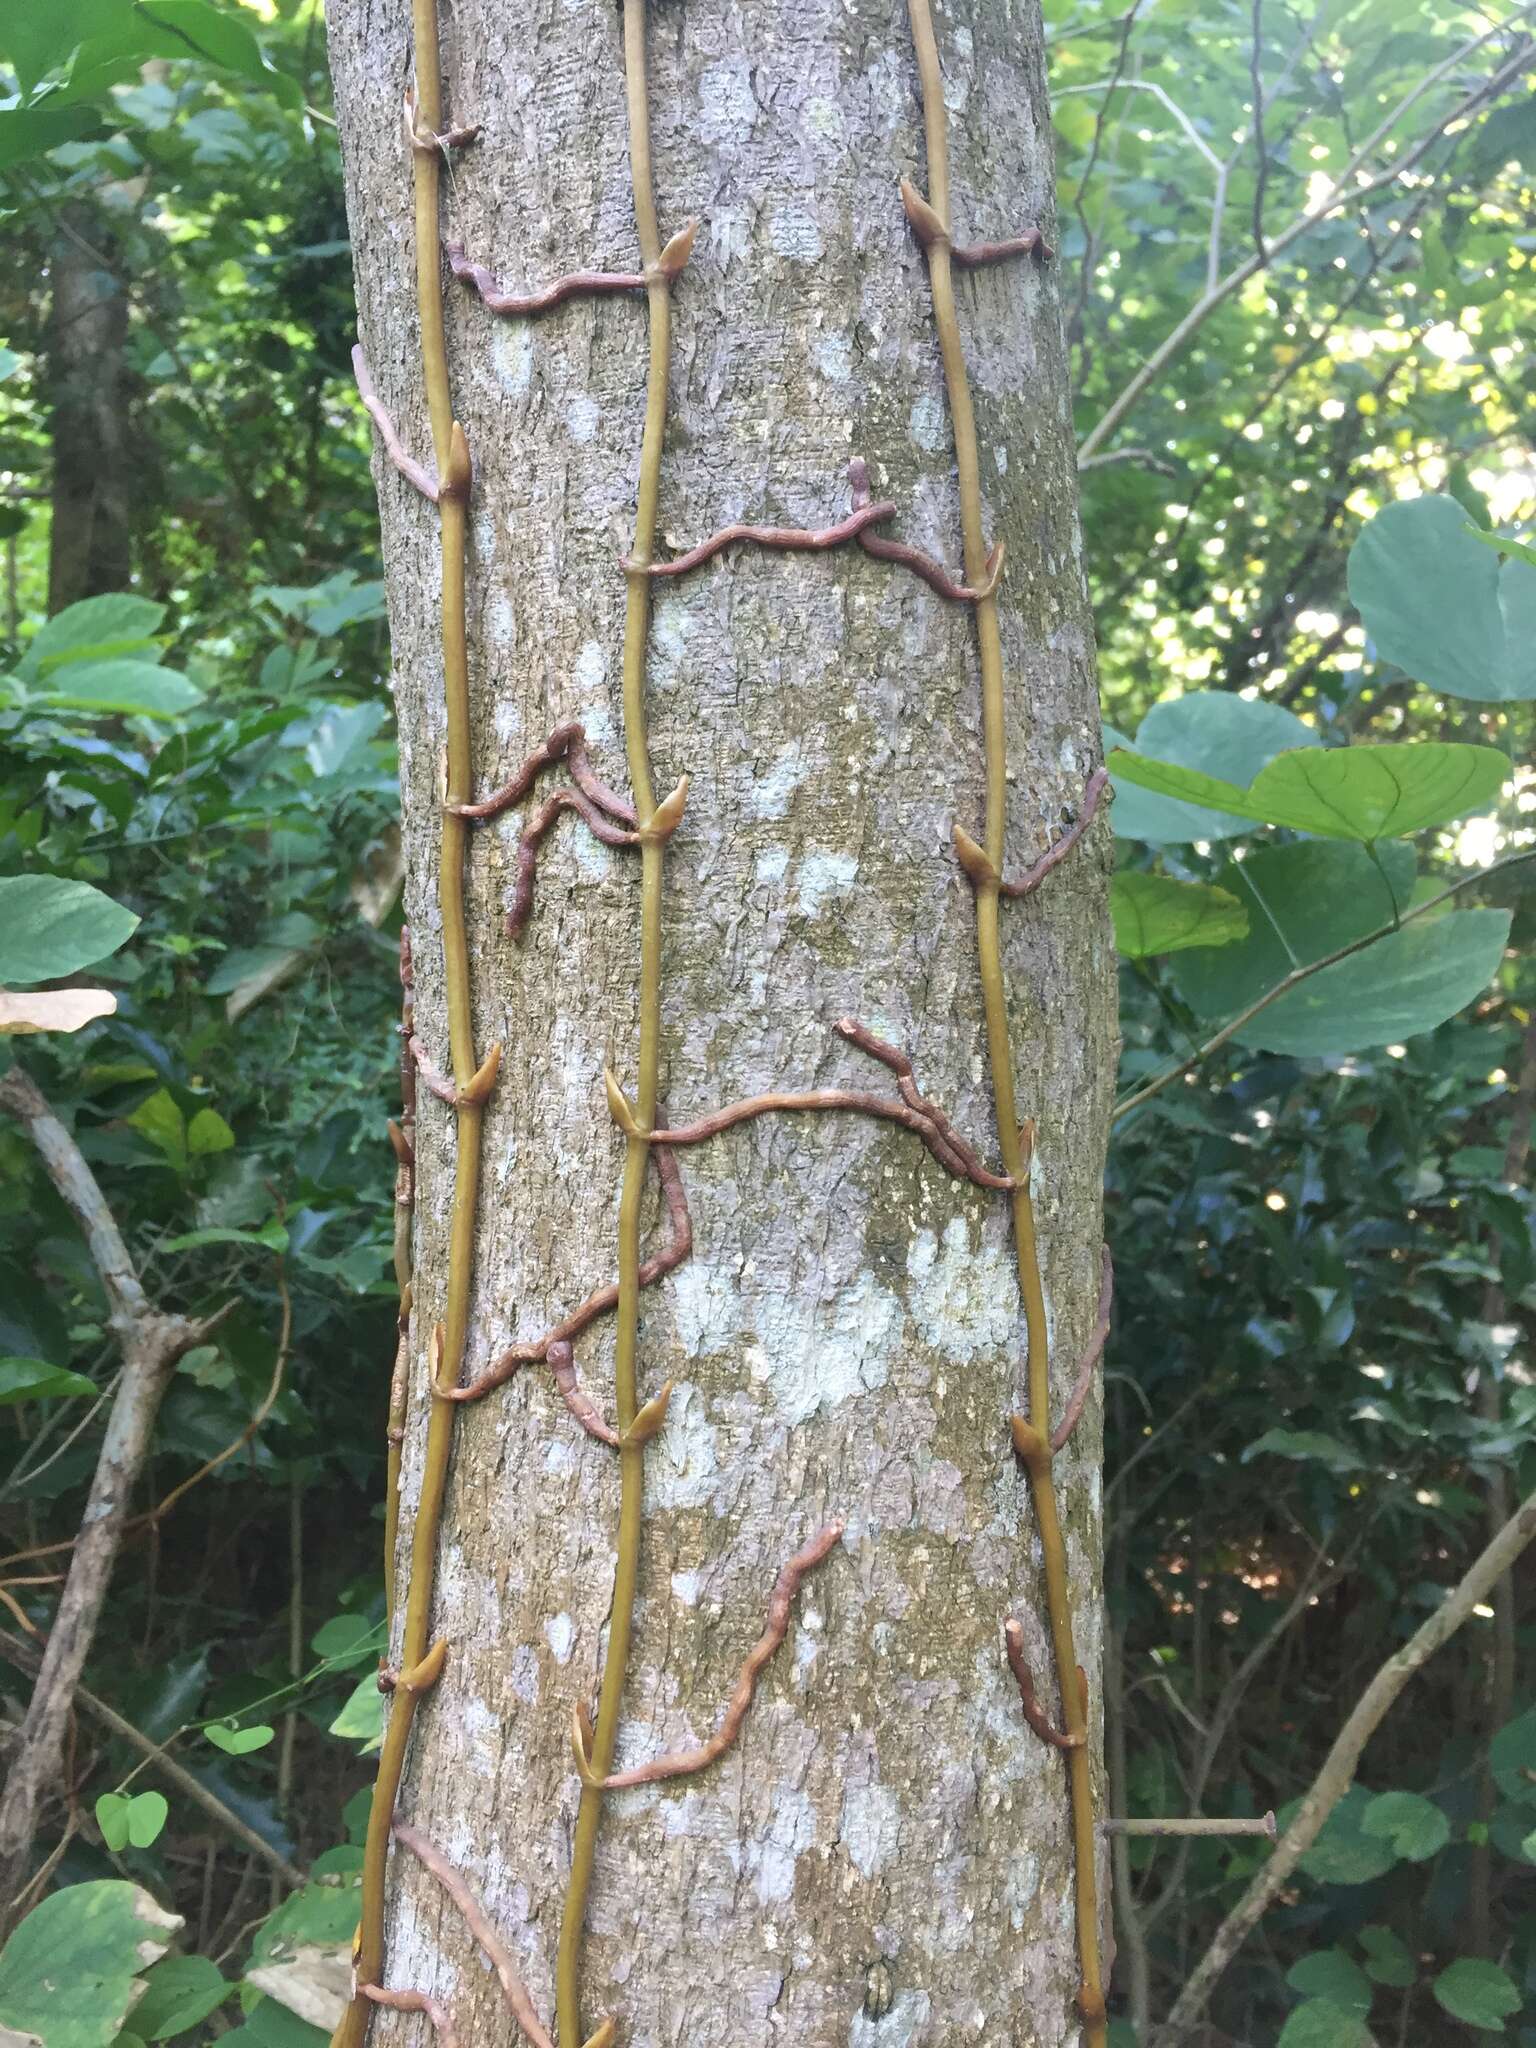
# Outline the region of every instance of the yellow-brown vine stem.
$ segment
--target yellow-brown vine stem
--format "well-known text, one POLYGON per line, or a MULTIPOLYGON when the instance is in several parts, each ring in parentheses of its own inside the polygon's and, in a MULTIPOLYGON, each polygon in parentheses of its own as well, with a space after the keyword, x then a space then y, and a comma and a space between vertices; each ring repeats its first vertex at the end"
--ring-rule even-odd
MULTIPOLYGON (((645 688, 651 581, 671 355, 671 277, 663 265, 654 194, 648 99, 645 0, 623 0, 623 41, 633 201, 647 292, 649 363, 634 533, 627 566, 623 666, 623 709, 628 769, 641 840, 641 929, 637 1080, 638 1133, 627 1137, 619 1216, 615 1388, 621 1486, 616 1569, 592 1754, 594 1773, 603 1778, 612 1768, 629 1656, 640 1549, 644 1446, 632 1431, 639 1411, 636 1363, 641 1276, 641 1206, 650 1152, 649 1133, 657 1123, 663 875, 667 834, 652 828, 657 808, 651 776, 646 721, 645 688)), ((581 1971, 587 1903, 605 1794, 594 1786, 583 1786, 574 1834, 571 1867, 560 1932, 556 1976, 558 2048, 582 2048, 581 1971)))
MULTIPOLYGON (((986 789, 984 850, 994 874, 976 880, 977 942, 1003 1169, 1016 1183, 1010 1198, 1028 1341, 1028 1400, 1044 1454, 1026 1460, 1044 1559, 1049 1624, 1066 1734, 1076 1745, 1066 1752, 1074 1843, 1076 1920, 1081 1979, 1078 2003, 1089 2048, 1104 2048, 1107 2031, 1101 1966, 1092 1778, 1083 1701, 1079 1687, 1067 1572, 1049 1452, 1049 1363, 1048 1332, 1029 1179, 1018 1134, 1011 1044, 999 938, 999 882, 1004 865, 1007 791, 1002 650, 996 596, 989 592, 975 603, 980 664, 986 789)), ((987 568, 975 419, 960 333, 952 273, 948 137, 940 64, 929 0, 909 0, 909 15, 920 81, 927 157, 929 228, 913 218, 925 251, 955 440, 966 581, 980 584, 987 568)))
MULTIPOLYGON (((467 803, 473 798, 465 608, 465 539, 471 469, 468 445, 452 411, 443 318, 439 216, 442 98, 435 0, 412 0, 415 82, 414 125, 408 127, 414 186, 417 298, 423 378, 437 470, 441 550, 441 634, 447 742, 447 805, 467 803)), ((361 2048, 371 2007, 363 1988, 379 1984, 383 1967, 384 1883, 392 1822, 416 1705, 441 1668, 428 1638, 439 1531, 456 1411, 456 1404, 433 1398, 413 1533, 400 1651, 401 1668, 420 1681, 397 1686, 392 1697, 365 1842, 361 1918, 355 1957, 356 1991, 333 2037, 333 2048, 361 2048)), ((441 826, 439 898, 444 954, 444 991, 455 1089, 456 1157, 443 1325, 434 1335, 433 1388, 458 1377, 466 1341, 485 1098, 474 1086, 478 1064, 474 1047, 464 889, 468 821, 445 806, 441 826)))

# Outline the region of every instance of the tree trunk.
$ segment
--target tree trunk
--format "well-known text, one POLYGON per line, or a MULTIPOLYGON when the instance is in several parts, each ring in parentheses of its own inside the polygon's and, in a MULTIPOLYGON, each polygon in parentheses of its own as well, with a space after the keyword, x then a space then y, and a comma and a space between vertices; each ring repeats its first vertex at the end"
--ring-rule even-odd
POLYGON ((49 574, 50 615, 81 599, 127 588, 131 573, 131 497, 126 354, 129 312, 120 279, 108 268, 98 246, 107 233, 89 210, 76 207, 64 211, 50 250, 49 388, 52 404, 52 513, 49 574))
MULTIPOLYGON (((624 2043, 697 2048, 1077 2041, 1081 1930, 1067 1768, 1025 1725, 1001 1630, 1017 1616, 1046 1711, 1064 1721, 1029 1483, 1009 1444, 1008 1415, 1030 1405, 1009 1196, 949 1172, 909 1127, 843 1111, 763 1116, 676 1153, 692 1213, 692 1255, 639 1297, 639 1399, 674 1382, 664 1427, 644 1451, 642 1538, 616 1767, 704 1743, 719 1725, 786 1558, 835 1519, 842 1539, 801 1585, 737 1741, 707 1770, 603 1797, 581 1963, 581 2035, 615 2012, 624 2043)), ((571 299, 537 317, 498 317, 442 267, 452 405, 472 450, 467 609, 474 784, 490 792, 562 721, 583 723, 599 776, 628 791, 621 652, 640 606, 644 712, 657 792, 690 775, 686 813, 667 847, 660 938, 659 1126, 769 1090, 859 1089, 899 1101, 897 1079, 832 1030, 847 1015, 911 1054, 917 1083, 994 1168, 1021 1150, 997 1125, 977 950, 978 900, 950 840, 987 814, 977 603, 947 601, 899 562, 740 544, 676 581, 629 579, 649 358, 667 288, 571 299)), ((659 237, 702 223, 675 290, 656 555, 665 560, 733 521, 824 530, 850 513, 849 458, 864 456, 898 535, 963 573, 956 447, 923 249, 903 213, 899 179, 925 180, 923 108, 906 8, 849 0, 627 4, 644 37, 659 237)), ((417 1718, 398 1810, 464 1873, 549 2021, 581 1796, 571 1712, 594 1704, 625 1601, 616 1555, 622 1457, 584 1431, 539 1363, 457 1415, 430 1625, 449 1661, 417 1718)), ((602 1082, 611 1067, 645 1121, 639 868, 660 871, 659 847, 605 849, 568 814, 545 842, 523 943, 505 936, 522 815, 510 809, 471 838, 466 884, 476 1046, 503 1050, 487 1112, 464 1379, 614 1278, 620 1173, 662 1152, 614 1130, 602 1082)), ((959 313, 974 386, 987 531, 1008 546, 1000 603, 1010 810, 1004 873, 1025 869, 1079 812, 1100 749, 1058 296, 1052 268, 1023 257, 959 277, 959 313)), ((459 0, 441 16, 442 122, 484 127, 442 172, 441 233, 519 292, 575 270, 639 271, 622 19, 612 6, 459 0)), ((1000 911, 1020 1117, 1037 1120, 1033 1180, 1058 1418, 1092 1327, 1100 1283, 1100 1186, 1117 1031, 1103 822, 1035 896, 1000 911)), ((414 73, 408 0, 340 0, 329 23, 366 355, 405 449, 431 467, 402 96, 414 73)), ((449 1065, 438 872, 445 727, 436 510, 377 454, 391 613, 419 1032, 440 1068, 449 1065)), ((958 239, 1050 230, 1050 146, 1039 7, 970 0, 938 20, 958 239)), ((431 1875, 395 1850, 382 1983, 440 1999, 468 2041, 507 2038, 498 1987, 431 1875)), ((456 1116, 424 1096, 417 1126, 416 1260, 401 1520, 408 1547, 429 1421, 428 1351, 447 1293, 456 1116)), ((1057 1462, 1070 1598, 1100 1768, 1098 1401, 1057 1462)), ((603 1412, 628 1420, 612 1315, 577 1339, 581 1383, 603 1412)), ((667 1239, 647 1173, 646 1251, 667 1239)), ((558 762, 531 800, 571 780, 558 762)))

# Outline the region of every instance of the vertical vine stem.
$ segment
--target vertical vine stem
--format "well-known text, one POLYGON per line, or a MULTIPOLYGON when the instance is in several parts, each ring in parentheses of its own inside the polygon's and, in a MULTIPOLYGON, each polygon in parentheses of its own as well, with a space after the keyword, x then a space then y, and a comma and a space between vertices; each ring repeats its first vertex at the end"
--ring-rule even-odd
MULTIPOLYGON (((415 261, 422 375, 437 467, 441 565, 440 615, 447 749, 447 800, 442 812, 439 881, 445 1005, 455 1090, 456 1151, 443 1322, 434 1334, 433 1392, 458 1378, 466 1341, 480 1169, 485 1094, 471 1088, 476 1072, 464 890, 468 821, 450 807, 473 799, 465 606, 466 525, 472 466, 464 433, 453 416, 444 328, 439 225, 442 89, 435 0, 411 0, 416 94, 408 125, 414 194, 415 261)), ((428 1636, 441 1515, 457 1409, 450 1400, 431 1399, 420 1491, 415 1517, 399 1654, 403 1677, 392 1693, 364 1850, 361 1919, 355 1957, 355 1992, 333 2036, 333 2048, 361 2048, 384 1963, 384 1885, 394 1811, 416 1706, 436 1678, 442 1661, 428 1636)))
MULTIPOLYGON (((633 542, 627 559, 622 692, 628 773, 639 823, 641 871, 641 932, 636 1115, 639 1130, 627 1136, 619 1215, 615 1371, 616 1424, 620 1439, 620 1503, 615 1577, 591 1758, 594 1776, 600 1780, 612 1770, 630 1650, 641 1538, 644 1443, 632 1430, 639 1409, 637 1382, 641 1207, 657 1113, 663 880, 667 834, 653 829, 655 805, 646 722, 645 685, 651 582, 670 369, 672 278, 663 262, 655 204, 649 117, 645 0, 624 0, 622 31, 634 210, 647 293, 649 361, 633 542)), ((582 2048, 581 1985, 585 1918, 605 1794, 599 1785, 584 1784, 580 1799, 557 1953, 556 2010, 559 2048, 582 2048)))
MULTIPOLYGON (((1041 1541, 1049 1625, 1060 1693, 1074 1845, 1076 1927, 1081 1979, 1078 1997, 1088 2048, 1103 2048, 1107 2037, 1096 1882, 1096 1835, 1086 1710, 1078 1678, 1067 1569, 1049 1446, 1049 1344, 1034 1212, 1015 1099, 1012 1050, 999 937, 1000 880, 1004 864, 1007 802, 1004 679, 997 597, 989 590, 974 603, 980 666, 986 791, 984 849, 992 873, 975 876, 978 960, 1004 1172, 1016 1183, 1010 1196, 1019 1281, 1026 1319, 1028 1405, 1040 1452, 1025 1459, 1041 1541)), ((979 477, 978 439, 953 285, 947 116, 930 0, 909 0, 909 15, 921 89, 928 175, 927 206, 917 230, 924 247, 955 443, 966 581, 982 586, 988 565, 979 477)))

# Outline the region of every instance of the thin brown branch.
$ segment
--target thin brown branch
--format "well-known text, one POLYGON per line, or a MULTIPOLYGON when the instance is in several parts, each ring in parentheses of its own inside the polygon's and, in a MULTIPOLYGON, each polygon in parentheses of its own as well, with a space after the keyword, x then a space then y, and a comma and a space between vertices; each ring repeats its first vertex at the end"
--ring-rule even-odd
MULTIPOLYGON (((609 1283, 592 1294, 566 1317, 538 1338, 512 1345, 499 1356, 486 1371, 462 1387, 443 1390, 444 1398, 460 1402, 480 1400, 525 1366, 547 1360, 553 1346, 571 1340, 598 1317, 613 1310, 618 1301, 618 1283, 609 1283)), ((640 1265, 638 1282, 642 1290, 676 1269, 690 1256, 693 1244, 691 1222, 678 1161, 663 1149, 653 1153, 671 1231, 669 1244, 640 1265)))
MULTIPOLYGON (((449 240, 446 245, 447 259, 455 277, 474 288, 488 310, 499 315, 532 316, 553 308, 574 297, 603 295, 646 290, 655 277, 647 270, 629 273, 585 270, 569 273, 540 289, 522 293, 506 289, 485 266, 469 261, 462 241, 449 240)), ((663 249, 654 271, 669 281, 674 281, 688 265, 699 223, 693 220, 670 239, 663 249)))
MULTIPOLYGON (((1011 1616, 1004 1624, 1005 1649, 1017 1686, 1025 1719, 1037 1736, 1048 1745, 1062 1751, 1081 1748, 1086 1740, 1086 1734, 1063 1732, 1054 1726, 1039 1703, 1025 1651, 1022 1626, 1011 1616)), ((1085 1676, 1079 1666, 1079 1683, 1086 1701, 1085 1676)))
POLYGON ((1275 1814, 1271 1811, 1258 1818, 1147 1818, 1105 1819, 1098 1823, 1102 1832, 1130 1837, 1165 1838, 1261 1836, 1271 1840, 1277 1839, 1278 1831, 1275 1814))
POLYGON ((1084 1409, 1110 1332, 1113 1295, 1113 1267, 1109 1246, 1104 1244, 1101 1256, 1101 1286, 1094 1329, 1082 1358, 1074 1388, 1062 1417, 1051 1436, 1051 1449, 1054 1454, 1063 1449, 1075 1431, 1084 1409))
POLYGON ((435 504, 439 502, 440 488, 435 476, 406 452, 393 421, 383 404, 374 385, 362 346, 359 342, 352 349, 351 356, 355 380, 361 402, 373 421, 389 460, 423 497, 435 504))
MULTIPOLYGON (((1005 559, 1004 543, 998 541, 987 557, 984 576, 974 586, 955 581, 937 560, 906 542, 895 541, 868 530, 858 532, 859 544, 868 555, 910 569, 947 601, 977 604, 995 593, 1001 578, 1005 559)), ((863 458, 854 458, 849 467, 855 510, 862 510, 869 502, 868 468, 863 458)))
POLYGON ((391 1829, 396 1841, 409 1850, 454 1900, 471 1934, 495 1970, 509 2012, 536 2048, 554 2048, 550 2034, 539 2018, 502 1939, 456 1867, 427 1836, 398 1818, 391 1829))
MULTIPOLYGON (((784 1564, 771 1592, 765 1629, 749 1653, 715 1734, 695 1749, 670 1753, 595 1781, 605 1790, 619 1790, 703 1771, 725 1753, 739 1735, 755 1695, 759 1676, 786 1636, 793 1601, 805 1576, 825 1559, 840 1540, 845 1526, 839 1520, 827 1525, 784 1564)), ((574 1734, 577 1758, 585 1782, 590 1780, 591 1737, 583 1715, 574 1734)))
POLYGON ((1227 1965, 1289 1878, 1353 1782, 1361 1754, 1371 1736, 1413 1676, 1455 1634, 1536 1538, 1536 1498, 1534 1494, 1522 1504, 1437 1608, 1406 1643, 1384 1662, 1361 1694, 1273 1854, 1218 1929, 1203 1957, 1190 1973, 1158 2038, 1161 2048, 1174 2048, 1188 2037, 1227 1965))
POLYGON ((656 578, 678 577, 704 564, 733 544, 744 543, 768 549, 796 552, 826 551, 862 537, 868 526, 894 517, 897 509, 893 501, 862 504, 835 525, 816 530, 736 523, 721 529, 681 555, 665 562, 637 565, 625 557, 623 567, 656 578))

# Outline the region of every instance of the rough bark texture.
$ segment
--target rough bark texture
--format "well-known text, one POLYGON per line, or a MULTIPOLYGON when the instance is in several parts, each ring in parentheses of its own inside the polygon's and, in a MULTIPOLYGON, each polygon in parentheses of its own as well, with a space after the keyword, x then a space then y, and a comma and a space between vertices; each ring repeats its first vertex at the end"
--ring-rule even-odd
MULTIPOLYGON (((1003 1200, 950 1178, 907 1132, 845 1115, 750 1122, 681 1159, 695 1223, 692 1260, 642 1300, 643 1392, 677 1381, 665 1431, 649 1454, 641 1597, 620 1767, 705 1738, 715 1726, 785 1556, 835 1515, 847 1536, 806 1586, 736 1748, 708 1773, 611 1798, 588 1922, 588 2023, 612 2007, 637 2048, 1075 2041, 1071 1860, 1063 1768, 1025 1727, 1001 1645, 1004 1615, 1021 1616, 1044 1699, 1054 1703, 1028 1496, 1006 1426, 1024 1396, 1022 1326, 1003 1200)), ((977 824, 983 783, 972 616, 851 548, 820 557, 739 550, 656 592, 647 695, 656 786, 693 779, 667 864, 663 1100, 673 1122, 762 1089, 888 1083, 829 1029, 848 1012, 912 1053, 920 1085, 995 1159, 970 894, 949 842, 953 820, 977 824)), ((906 10, 894 0, 805 0, 793 7, 669 0, 651 13, 652 112, 662 233, 703 222, 679 291, 662 530, 678 551, 734 519, 823 527, 849 510, 846 464, 862 452, 902 534, 959 566, 952 445, 924 267, 896 188, 924 159, 906 10)), ((420 1715, 401 1810, 446 1848, 487 1901, 546 2016, 578 1788, 567 1739, 572 1704, 593 1698, 611 1586, 617 1471, 537 1366, 460 1416, 434 1628, 452 1640, 446 1676, 420 1715)), ((493 788, 560 719, 584 721, 601 774, 624 787, 617 670, 646 361, 643 299, 575 300, 536 321, 496 319, 445 270, 456 408, 475 452, 470 618, 480 784, 493 788)), ((501 933, 520 817, 483 827, 472 864, 477 1041, 506 1049, 488 1127, 471 1373, 612 1276, 620 1146, 604 1105, 601 1068, 632 1076, 637 936, 633 855, 599 848, 571 818, 546 843, 530 934, 518 950, 501 933)), ((1099 746, 1057 287, 1025 261, 961 281, 993 531, 1006 538, 1013 872, 1039 853, 1075 809, 1099 746)), ((617 14, 596 0, 460 0, 441 14, 447 120, 485 125, 445 182, 445 228, 511 286, 586 267, 636 268, 617 14)), ((1023 1110, 1040 1120, 1035 1166, 1058 1403, 1094 1319, 1115 1008, 1102 824, 1036 898, 1005 912, 1023 1110)), ((428 456, 413 305, 409 178, 399 112, 411 65, 405 0, 333 0, 329 21, 366 352, 407 447, 428 456)), ((1050 228, 1050 149, 1038 7, 973 0, 941 16, 961 237, 1050 228)), ((439 1047, 443 1029, 433 870, 441 725, 435 511, 385 464, 378 467, 396 665, 419 1030, 439 1047)), ((396 1858, 387 1983, 442 1998, 467 2039, 505 2038, 496 1986, 431 1880, 396 1858)), ((426 1100, 419 1119, 415 1355, 404 1520, 425 1417, 425 1344, 442 1290, 453 1117, 426 1100)), ((1059 1465, 1079 1640, 1098 1712, 1098 1402, 1059 1465)), ((585 1386, 606 1405, 611 1335, 601 1323, 576 1348, 585 1386)))
POLYGON ((89 596, 126 588, 130 580, 131 485, 126 381, 127 301, 120 283, 94 253, 107 232, 87 209, 67 209, 50 251, 52 298, 49 335, 49 380, 54 458, 49 583, 50 614, 89 596))

